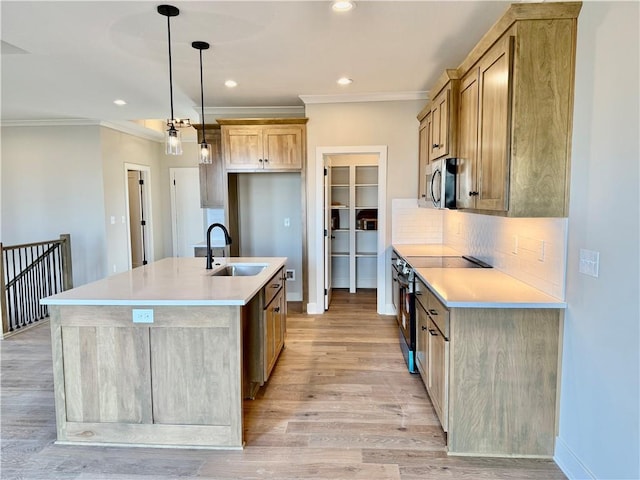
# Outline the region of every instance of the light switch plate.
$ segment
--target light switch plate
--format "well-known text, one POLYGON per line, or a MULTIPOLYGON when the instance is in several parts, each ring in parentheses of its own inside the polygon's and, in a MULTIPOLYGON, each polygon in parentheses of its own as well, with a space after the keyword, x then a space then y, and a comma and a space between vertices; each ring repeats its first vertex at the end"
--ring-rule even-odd
POLYGON ((133 323, 153 323, 153 309, 132 309, 132 317, 133 323))
POLYGON ((579 272, 597 278, 599 275, 599 252, 585 249, 580 249, 579 258, 579 272))

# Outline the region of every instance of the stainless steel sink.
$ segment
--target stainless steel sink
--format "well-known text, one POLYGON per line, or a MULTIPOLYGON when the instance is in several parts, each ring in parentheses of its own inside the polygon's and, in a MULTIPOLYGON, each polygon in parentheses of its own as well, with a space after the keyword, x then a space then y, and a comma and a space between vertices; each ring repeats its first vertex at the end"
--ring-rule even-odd
POLYGON ((210 275, 214 276, 254 276, 262 272, 267 266, 267 264, 228 264, 221 268, 222 269, 217 270, 210 275))

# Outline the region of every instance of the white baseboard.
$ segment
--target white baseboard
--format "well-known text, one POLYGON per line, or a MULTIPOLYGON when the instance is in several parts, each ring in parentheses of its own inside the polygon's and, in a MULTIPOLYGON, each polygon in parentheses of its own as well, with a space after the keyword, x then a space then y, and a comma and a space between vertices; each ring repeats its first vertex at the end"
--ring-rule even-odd
POLYGON ((309 303, 307 304, 307 308, 306 310, 308 314, 324 314, 324 305, 321 305, 319 311, 318 308, 318 304, 316 303, 309 303))
POLYGON ((596 480, 596 476, 584 465, 578 457, 564 441, 560 437, 556 437, 556 442, 554 456, 554 460, 559 467, 570 480, 581 479, 596 480))
POLYGON ((396 312, 394 307, 393 304, 386 304, 385 307, 385 311, 383 312, 378 312, 379 314, 384 315, 396 316, 396 312))

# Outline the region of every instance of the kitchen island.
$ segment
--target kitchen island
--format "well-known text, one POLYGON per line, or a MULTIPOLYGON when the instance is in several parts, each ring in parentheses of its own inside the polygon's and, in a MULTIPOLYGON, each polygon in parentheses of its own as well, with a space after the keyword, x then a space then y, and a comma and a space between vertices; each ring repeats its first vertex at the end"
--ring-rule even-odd
POLYGON ((58 443, 69 443, 238 449, 243 447, 243 397, 248 395, 250 385, 260 385, 265 382, 284 343, 286 308, 283 268, 287 258, 244 258, 214 259, 213 269, 206 270, 203 258, 169 258, 43 299, 50 311, 58 443))

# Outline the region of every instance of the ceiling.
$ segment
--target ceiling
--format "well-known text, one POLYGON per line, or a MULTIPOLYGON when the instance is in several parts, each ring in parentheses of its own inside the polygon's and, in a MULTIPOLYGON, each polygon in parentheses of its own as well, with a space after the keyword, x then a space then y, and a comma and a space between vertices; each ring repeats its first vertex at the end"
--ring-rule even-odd
MULTIPOLYGON (((369 99, 421 98, 446 68, 455 68, 510 4, 503 1, 359 1, 353 10, 340 14, 332 11, 330 1, 172 1, 180 10, 180 15, 171 19, 174 108, 175 117, 199 119, 200 106, 199 52, 190 46, 192 41, 209 41, 211 49, 203 51, 205 108, 302 106, 306 102, 369 99), (341 75, 353 79, 352 85, 340 86, 335 82, 341 75), (239 83, 233 90, 224 86, 224 81, 231 78, 239 83)), ((115 121, 166 118, 170 117, 167 19, 155 11, 161 1, 1 1, 1 122, 86 120, 115 121), (117 107, 112 101, 123 98, 128 105, 117 107)))

